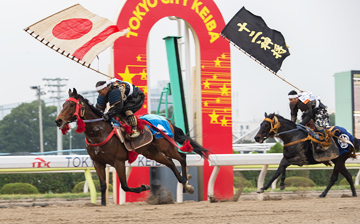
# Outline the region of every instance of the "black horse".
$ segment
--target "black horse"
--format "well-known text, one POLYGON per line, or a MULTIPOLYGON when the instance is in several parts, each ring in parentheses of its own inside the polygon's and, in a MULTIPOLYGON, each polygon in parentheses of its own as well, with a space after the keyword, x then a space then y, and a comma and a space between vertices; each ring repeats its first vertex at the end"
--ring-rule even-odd
MULTIPOLYGON (((283 147, 283 157, 276 172, 267 184, 260 189, 257 193, 262 193, 269 188, 273 181, 276 180, 282 173, 280 187, 281 190, 285 189, 285 182, 284 184, 286 168, 290 165, 297 165, 299 166, 322 163, 316 161, 313 156, 312 145, 309 139, 305 141, 283 147)), ((277 133, 281 134, 277 137, 281 138, 285 145, 299 140, 304 139, 308 136, 307 132, 300 130, 294 130, 292 129, 297 129, 296 124, 291 121, 286 119, 279 115, 272 114, 268 115, 265 113, 265 120, 260 124, 260 128, 254 139, 256 142, 263 143, 265 139, 274 137, 277 133), (292 132, 285 132, 292 130, 292 132)), ((349 152, 346 152, 336 158, 331 160, 335 166, 329 183, 327 187, 319 197, 325 197, 330 189, 337 180, 340 172, 350 184, 353 198, 357 196, 351 174, 350 174, 346 168, 345 163, 348 158, 352 156, 353 147, 349 145, 349 152)), ((357 152, 360 148, 360 140, 355 138, 354 142, 354 146, 357 152)), ((325 162, 325 164, 330 165, 329 161, 325 162)))

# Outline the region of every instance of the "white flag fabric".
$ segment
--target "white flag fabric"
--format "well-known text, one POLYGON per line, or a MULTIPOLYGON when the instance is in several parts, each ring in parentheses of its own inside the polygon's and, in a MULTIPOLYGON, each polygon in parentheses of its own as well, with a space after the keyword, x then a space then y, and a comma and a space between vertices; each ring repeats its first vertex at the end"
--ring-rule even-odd
POLYGON ((107 19, 99 16, 88 11, 79 4, 77 4, 48 17, 26 28, 25 31, 48 46, 60 53, 70 58, 90 65, 96 56, 110 46, 118 38, 125 35, 128 31, 128 29, 121 30, 113 23, 107 19))

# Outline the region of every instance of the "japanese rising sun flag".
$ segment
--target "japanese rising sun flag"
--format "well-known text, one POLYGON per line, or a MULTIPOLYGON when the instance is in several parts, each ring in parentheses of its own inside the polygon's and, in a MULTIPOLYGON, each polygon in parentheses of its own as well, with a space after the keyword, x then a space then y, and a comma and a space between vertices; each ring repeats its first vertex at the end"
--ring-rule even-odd
POLYGON ((108 19, 101 17, 88 11, 79 4, 73 6, 61 11, 42 20, 26 28, 25 31, 46 45, 60 53, 72 59, 82 63, 90 65, 93 60, 96 56, 107 48, 118 38, 125 35, 128 31, 127 29, 119 30, 115 23, 110 22, 108 19))

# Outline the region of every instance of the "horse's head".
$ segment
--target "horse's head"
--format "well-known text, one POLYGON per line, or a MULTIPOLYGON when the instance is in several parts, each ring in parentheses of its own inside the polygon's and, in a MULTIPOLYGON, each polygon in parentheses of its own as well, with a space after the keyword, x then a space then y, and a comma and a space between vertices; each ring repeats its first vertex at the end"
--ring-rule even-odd
POLYGON ((55 121, 57 126, 61 128, 61 129, 64 128, 65 125, 74 121, 78 118, 76 115, 80 111, 77 111, 79 107, 77 104, 80 104, 80 101, 81 97, 77 92, 75 88, 74 87, 72 92, 69 88, 69 90, 68 95, 69 93, 69 97, 63 105, 63 107, 60 113, 57 117, 55 121))
POLYGON ((260 124, 260 128, 258 132, 254 138, 256 142, 261 143, 263 143, 266 139, 270 137, 271 139, 277 132, 281 125, 276 116, 275 113, 268 115, 265 112, 265 117, 264 121, 260 124))

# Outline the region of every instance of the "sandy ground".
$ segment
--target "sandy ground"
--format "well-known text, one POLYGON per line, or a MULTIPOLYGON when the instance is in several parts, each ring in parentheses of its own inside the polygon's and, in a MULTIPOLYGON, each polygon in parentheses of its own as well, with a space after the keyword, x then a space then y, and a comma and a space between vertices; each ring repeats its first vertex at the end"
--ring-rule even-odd
POLYGON ((240 198, 237 202, 223 202, 211 203, 207 201, 198 202, 188 201, 183 203, 179 203, 162 205, 150 205, 145 202, 129 203, 122 205, 116 205, 110 202, 106 207, 89 203, 90 199, 71 201, 56 199, 31 201, 33 200, 5 201, 0 201, 0 223, 113 223, 124 223, 128 224, 137 223, 154 223, 158 224, 173 223, 349 223, 360 223, 360 198, 356 198, 350 197, 350 191, 332 191, 327 198, 318 198, 319 192, 264 193, 264 200, 258 200, 257 194, 242 194, 240 198))

